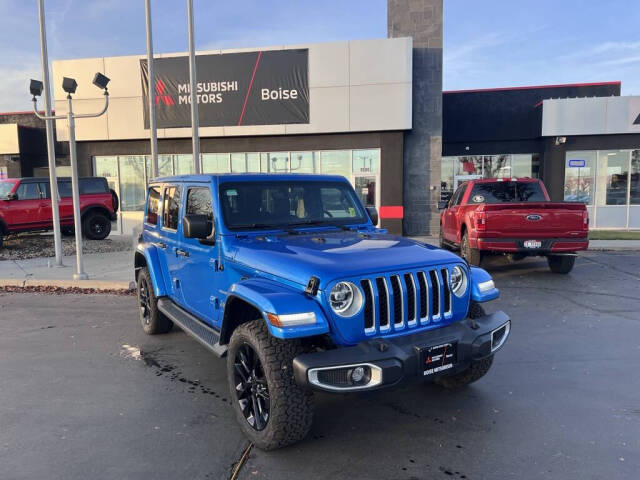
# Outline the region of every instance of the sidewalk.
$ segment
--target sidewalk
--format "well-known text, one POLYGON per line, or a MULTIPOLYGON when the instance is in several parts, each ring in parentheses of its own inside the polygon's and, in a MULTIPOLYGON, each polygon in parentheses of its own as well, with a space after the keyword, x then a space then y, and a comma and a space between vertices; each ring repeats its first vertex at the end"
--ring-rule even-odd
POLYGON ((72 287, 115 290, 128 289, 133 286, 134 278, 133 259, 134 251, 121 252, 84 254, 84 269, 89 276, 89 280, 74 280, 73 276, 76 271, 76 256, 63 256, 63 267, 48 267, 54 263, 54 258, 37 258, 25 260, 12 260, 0 261, 0 286, 53 286, 67 288, 72 287))

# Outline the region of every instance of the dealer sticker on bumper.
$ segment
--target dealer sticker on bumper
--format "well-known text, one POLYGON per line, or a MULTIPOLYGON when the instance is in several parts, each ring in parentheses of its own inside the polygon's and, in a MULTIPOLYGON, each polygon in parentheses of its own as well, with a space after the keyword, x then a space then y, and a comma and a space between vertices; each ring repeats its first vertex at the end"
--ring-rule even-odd
POLYGON ((424 376, 432 375, 452 368, 457 361, 457 342, 451 342, 425 348, 421 350, 422 355, 421 356, 424 376))

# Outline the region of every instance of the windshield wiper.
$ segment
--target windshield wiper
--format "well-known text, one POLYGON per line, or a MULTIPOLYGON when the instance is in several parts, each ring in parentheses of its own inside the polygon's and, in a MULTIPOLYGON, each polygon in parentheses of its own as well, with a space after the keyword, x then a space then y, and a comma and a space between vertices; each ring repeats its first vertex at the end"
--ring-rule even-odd
POLYGON ((336 228, 347 231, 352 229, 346 225, 331 223, 319 220, 311 220, 309 221, 299 222, 287 224, 287 227, 301 227, 310 226, 331 227, 336 228))
POLYGON ((282 224, 281 226, 271 224, 261 223, 250 223, 252 224, 247 224, 233 225, 229 228, 236 229, 253 229, 251 228, 260 229, 283 230, 282 224))

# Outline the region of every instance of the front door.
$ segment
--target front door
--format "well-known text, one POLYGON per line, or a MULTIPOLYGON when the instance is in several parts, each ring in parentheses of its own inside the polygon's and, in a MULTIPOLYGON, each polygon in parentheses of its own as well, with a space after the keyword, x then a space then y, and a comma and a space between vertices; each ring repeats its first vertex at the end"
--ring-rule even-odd
POLYGON ((184 215, 206 215, 211 222, 212 228, 210 234, 211 240, 203 241, 193 238, 186 238, 182 234, 180 241, 180 265, 178 277, 180 281, 185 307, 214 327, 219 328, 221 307, 225 297, 220 291, 221 287, 220 282, 221 272, 219 268, 219 242, 214 242, 214 221, 212 195, 209 184, 187 186, 184 215))

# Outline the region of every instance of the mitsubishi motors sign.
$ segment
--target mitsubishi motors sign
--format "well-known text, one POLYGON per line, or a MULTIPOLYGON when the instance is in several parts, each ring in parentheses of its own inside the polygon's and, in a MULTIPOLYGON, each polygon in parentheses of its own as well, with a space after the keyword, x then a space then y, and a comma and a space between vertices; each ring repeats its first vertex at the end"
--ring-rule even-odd
MULTIPOLYGON (((307 49, 284 50, 202 55, 196 55, 197 87, 197 96, 200 127, 309 123, 308 53, 307 49)), ((157 123, 158 128, 190 127, 190 89, 188 56, 154 59, 155 77, 154 83, 157 123)), ((149 82, 147 60, 140 60, 143 95, 145 128, 149 129, 148 106, 148 96, 149 82)))

